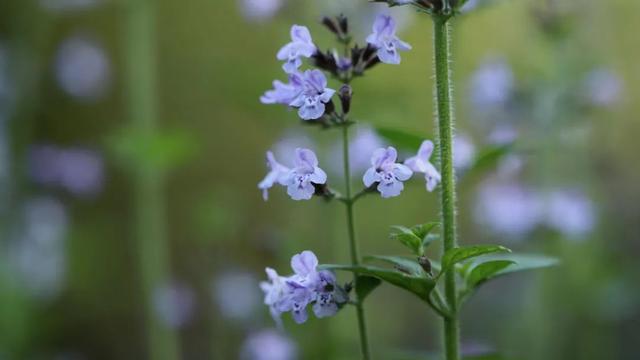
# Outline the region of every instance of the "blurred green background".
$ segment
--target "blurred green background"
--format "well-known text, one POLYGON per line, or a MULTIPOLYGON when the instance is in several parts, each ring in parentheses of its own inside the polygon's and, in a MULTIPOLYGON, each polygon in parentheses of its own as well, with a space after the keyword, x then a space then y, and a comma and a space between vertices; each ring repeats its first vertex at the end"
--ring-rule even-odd
MULTIPOLYGON (((292 202, 281 189, 273 189, 266 203, 256 186, 265 173, 264 152, 272 148, 281 159, 297 145, 315 149, 333 187, 342 188, 339 132, 301 125, 294 111, 260 104, 258 99, 275 78, 285 80, 275 53, 288 39, 291 24, 306 24, 321 49, 337 45, 319 22, 321 15, 347 14, 357 41, 362 44, 376 14, 388 9, 359 0, 248 0, 208 1, 96 0, 7 0, 0 2, 0 359, 356 359, 358 354, 355 314, 350 308, 331 318, 296 325, 286 316, 284 333, 276 331, 257 287, 267 265, 287 275, 291 255, 310 248, 325 263, 347 263, 349 258, 343 208, 336 202, 292 202)), ((639 2, 624 0, 476 1, 454 23, 454 72, 458 138, 455 145, 460 177, 459 215, 461 243, 488 242, 559 257, 563 264, 551 269, 507 277, 484 286, 463 312, 462 349, 467 355, 500 352, 507 359, 637 359, 640 324, 640 241, 640 166, 638 162, 640 71, 637 42, 639 2), (488 146, 513 142, 512 151, 488 169, 465 176, 465 168, 488 146)), ((399 23, 401 38, 413 45, 400 66, 380 65, 354 84, 353 117, 358 121, 363 148, 386 142, 372 130, 381 126, 429 136, 433 133, 431 24, 429 18, 404 7, 391 11, 399 23)), ((368 300, 369 329, 376 359, 404 359, 438 357, 440 322, 417 298, 384 284, 368 300)), ((413 225, 438 218, 438 195, 426 192, 421 181, 415 179, 397 199, 364 198, 356 208, 357 231, 363 254, 403 254, 403 248, 386 237, 391 224, 413 225)), ((354 168, 356 190, 363 169, 354 168)), ((354 148, 360 159, 365 150, 354 148)))

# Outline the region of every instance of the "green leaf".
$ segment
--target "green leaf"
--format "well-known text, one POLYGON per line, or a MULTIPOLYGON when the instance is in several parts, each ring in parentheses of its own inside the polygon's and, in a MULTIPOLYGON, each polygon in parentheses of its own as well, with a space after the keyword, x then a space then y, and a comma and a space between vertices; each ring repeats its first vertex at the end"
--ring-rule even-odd
POLYGON ((420 256, 423 254, 422 242, 422 238, 418 237, 412 230, 403 226, 392 226, 392 230, 395 231, 390 234, 390 238, 399 241, 413 252, 415 255, 420 256))
POLYGON ((417 152, 420 146, 425 139, 430 138, 426 134, 422 136, 415 134, 422 133, 417 131, 413 132, 397 129, 382 127, 376 128, 377 133, 391 144, 398 148, 412 152, 417 152))
POLYGON ((511 252, 508 248, 498 245, 475 245, 473 246, 459 247, 448 250, 443 256, 442 265, 442 272, 445 272, 457 263, 469 259, 483 255, 499 252, 511 252))
POLYGON ((473 288, 494 277, 499 275, 501 271, 510 266, 516 263, 511 260, 490 260, 492 261, 483 262, 479 264, 472 268, 470 272, 466 278, 467 288, 473 288))
MULTIPOLYGON (((438 222, 430 222, 428 223, 416 225, 411 228, 411 230, 416 236, 422 240, 423 247, 425 244, 425 240, 428 235, 430 235, 431 231, 436 227, 440 225, 440 223, 438 222)), ((430 243, 428 241, 427 245, 430 243)))
POLYGON ((427 276, 426 272, 423 269, 417 261, 405 257, 397 256, 370 255, 365 257, 365 261, 377 260, 391 264, 397 267, 398 270, 409 273, 410 275, 423 276, 427 276))
POLYGON ((471 166, 467 170, 463 177, 477 176, 491 169, 495 168, 500 160, 510 153, 513 149, 514 145, 513 143, 507 143, 509 144, 488 146, 482 149, 471 166))
POLYGON ((499 271, 493 277, 521 271, 532 270, 554 266, 559 264, 559 259, 543 255, 533 254, 495 254, 483 258, 483 262, 488 261, 495 261, 499 260, 512 261, 514 264, 499 271))
POLYGON ((368 276, 357 276, 356 283, 356 287, 355 289, 357 296, 358 301, 361 302, 376 288, 381 284, 381 280, 377 278, 368 276))
POLYGON ((349 271, 359 275, 369 276, 374 277, 391 284, 404 289, 414 294, 424 301, 429 303, 429 295, 435 285, 434 280, 426 277, 422 277, 414 276, 393 270, 372 266, 364 265, 356 266, 340 265, 326 264, 321 266, 324 269, 349 271))

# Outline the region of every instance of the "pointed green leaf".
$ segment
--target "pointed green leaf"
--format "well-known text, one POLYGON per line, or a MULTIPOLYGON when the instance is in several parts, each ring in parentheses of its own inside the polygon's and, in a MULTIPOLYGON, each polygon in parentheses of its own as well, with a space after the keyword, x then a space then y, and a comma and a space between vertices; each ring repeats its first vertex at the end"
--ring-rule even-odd
POLYGON ((432 243, 440 239, 440 234, 429 234, 425 237, 424 238, 422 244, 423 249, 425 249, 432 243))
POLYGON ((511 260, 492 260, 479 264, 472 268, 469 274, 466 278, 467 288, 473 288, 494 277, 499 275, 501 271, 510 266, 516 263, 511 260))
POLYGON ((369 276, 374 277, 406 290, 414 294, 424 301, 429 302, 429 293, 433 290, 435 283, 432 278, 413 276, 394 270, 365 265, 356 266, 325 264, 321 268, 331 270, 340 270, 349 271, 359 275, 369 276))
POLYGON ((417 261, 405 257, 397 256, 370 255, 365 257, 365 261, 377 260, 391 264, 395 266, 398 270, 411 274, 409 275, 423 276, 427 276, 426 272, 423 269, 417 261))
POLYGON ((426 135, 421 136, 416 134, 421 133, 417 131, 413 132, 397 129, 382 127, 376 128, 377 133, 391 144, 398 148, 412 152, 417 152, 422 142, 429 137, 426 135))
POLYGON ((508 248, 498 245, 475 245, 473 246, 459 247, 448 250, 443 256, 442 265, 443 272, 445 272, 457 263, 469 259, 483 255, 499 252, 511 252, 508 248))
POLYGON ((356 291, 358 301, 361 302, 376 288, 381 284, 381 280, 377 278, 368 276, 357 276, 356 285, 355 291, 356 291))
POLYGON ((401 226, 392 226, 393 231, 390 235, 390 238, 399 241, 413 252, 415 255, 420 256, 423 254, 422 245, 422 239, 415 235, 413 231, 407 227, 401 226))
POLYGON ((494 275, 496 276, 503 275, 515 272, 537 269, 554 266, 559 264, 559 259, 543 255, 533 254, 494 254, 483 258, 483 262, 488 261, 501 260, 512 261, 514 264, 501 270, 494 275))

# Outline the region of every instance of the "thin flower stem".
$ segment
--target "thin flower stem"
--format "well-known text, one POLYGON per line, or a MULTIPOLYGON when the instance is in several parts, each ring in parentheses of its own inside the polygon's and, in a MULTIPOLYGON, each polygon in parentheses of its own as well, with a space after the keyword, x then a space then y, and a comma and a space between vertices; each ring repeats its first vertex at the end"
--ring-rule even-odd
MULTIPOLYGON (((147 358, 154 360, 173 360, 181 358, 178 337, 175 331, 162 323, 154 310, 153 301, 154 292, 167 280, 170 267, 165 213, 166 205, 163 196, 164 178, 158 169, 143 161, 136 169, 134 180, 134 204, 135 214, 134 235, 137 242, 137 250, 144 303, 148 352, 147 358)), ((129 118, 133 127, 145 136, 153 136, 156 130, 158 117, 155 90, 155 62, 154 15, 153 2, 146 0, 128 1, 123 29, 123 36, 125 47, 126 98, 129 118)))
MULTIPOLYGON (((444 252, 457 247, 456 230, 456 213, 455 206, 456 196, 452 149, 453 139, 453 124, 454 120, 453 111, 451 74, 450 65, 450 32, 448 20, 451 16, 445 15, 434 15, 433 19, 434 25, 434 54, 436 85, 436 100, 439 152, 442 179, 441 184, 441 216, 444 244, 444 252)), ((448 271, 445 275, 445 298, 450 310, 450 316, 444 318, 444 340, 446 360, 459 360, 459 330, 458 307, 456 295, 456 280, 454 271, 448 271)))
MULTIPOLYGON (((347 200, 344 202, 346 207, 348 236, 349 237, 351 261, 353 266, 359 266, 359 255, 358 246, 356 240, 354 221, 354 213, 353 211, 354 199, 351 194, 351 180, 349 158, 349 141, 348 124, 343 124, 343 154, 344 166, 345 188, 345 193, 347 200)), ((356 309, 360 339, 362 359, 367 360, 371 359, 366 326, 363 304, 361 300, 356 298, 356 309)), ((357 288, 357 276, 354 275, 354 287, 357 288)))

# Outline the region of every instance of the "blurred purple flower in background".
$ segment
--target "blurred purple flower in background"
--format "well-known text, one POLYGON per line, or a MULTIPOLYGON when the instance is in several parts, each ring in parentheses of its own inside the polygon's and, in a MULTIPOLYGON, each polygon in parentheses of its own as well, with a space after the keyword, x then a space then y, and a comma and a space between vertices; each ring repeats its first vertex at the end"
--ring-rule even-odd
POLYGON ((371 167, 367 170, 363 176, 363 182, 366 187, 371 187, 373 184, 378 183, 377 189, 383 198, 394 197, 400 195, 404 187, 403 182, 409 179, 413 173, 409 167, 402 164, 396 163, 397 157, 397 152, 395 148, 391 147, 376 149, 373 153, 371 159, 371 167))
POLYGON ((495 126, 489 134, 488 139, 491 144, 498 145, 505 145, 514 142, 518 137, 518 131, 513 125, 500 123, 495 126))
POLYGON ((295 343, 289 338, 280 332, 272 329, 265 329, 256 333, 250 334, 243 344, 241 349, 240 360, 293 360, 297 358, 298 351, 295 343))
POLYGON ((588 73, 584 81, 584 92, 587 99, 592 105, 606 107, 614 105, 615 103, 619 101, 622 91, 622 81, 618 75, 612 70, 605 68, 598 68, 588 73))
POLYGON ((433 165, 429 161, 434 149, 434 143, 428 140, 422 142, 417 154, 418 155, 406 159, 404 163, 413 171, 417 173, 423 173, 426 181, 426 187, 429 192, 433 191, 440 181, 441 179, 441 175, 433 165))
POLYGON ((399 51, 407 51, 411 49, 411 46, 407 43, 399 39, 396 35, 396 24, 393 18, 389 15, 379 14, 375 20, 372 29, 373 32, 367 37, 366 42, 378 48, 377 55, 381 62, 389 64, 400 64, 401 60, 399 53, 399 51))
POLYGON ((239 0, 240 9, 242 14, 244 18, 250 21, 264 21, 268 20, 277 14, 277 13, 281 8, 283 4, 283 0, 239 0))
POLYGON ((261 302, 261 294, 258 288, 258 281, 252 274, 244 272, 227 272, 219 276, 214 280, 213 289, 214 298, 220 310, 220 315, 231 320, 246 321, 250 321, 253 317, 257 309, 261 302))
POLYGON ((285 61, 283 68, 286 73, 293 73, 301 66, 302 62, 301 58, 304 57, 309 58, 315 53, 317 49, 313 42, 309 31, 307 27, 298 25, 293 25, 290 30, 291 42, 283 46, 278 52, 276 56, 278 60, 285 61))
POLYGON ((42 299, 49 299, 58 295, 64 285, 66 273, 66 266, 65 243, 68 231, 68 216, 65 207, 57 200, 53 198, 42 197, 29 200, 24 204, 21 226, 17 229, 15 237, 9 244, 9 258, 18 278, 18 282, 28 290, 32 296, 42 299))
POLYGON ((558 190, 547 195, 547 201, 545 211, 545 219, 548 226, 560 232, 569 238, 578 238, 586 236, 594 228, 596 220, 595 212, 595 208, 591 200, 582 193, 578 191, 564 190, 558 190))
POLYGON ((103 96, 106 92, 110 83, 111 71, 111 64, 102 47, 96 42, 87 37, 79 35, 74 35, 63 42, 58 49, 55 62, 55 76, 60 87, 68 94, 76 98, 83 100, 96 100, 103 96))
POLYGON ((466 135, 457 133, 453 140, 453 157, 454 167, 457 169, 465 169, 469 167, 473 163, 476 154, 476 150, 474 145, 470 137, 466 135))
POLYGON ((504 59, 498 58, 485 60, 471 77, 469 90, 471 102, 477 109, 485 111, 505 106, 507 102, 511 97, 514 89, 514 77, 511 69, 504 59))
POLYGON ((60 187, 74 195, 83 197, 96 195, 102 190, 104 179, 104 165, 102 159, 98 153, 92 150, 81 148, 60 148, 50 145, 36 145, 31 148, 29 154, 29 175, 34 182, 41 185, 53 187, 60 187))
POLYGON ((175 282, 170 282, 155 289, 153 299, 154 309, 157 315, 163 322, 167 326, 171 328, 178 329, 186 325, 192 318, 195 308, 195 296, 192 289, 183 284, 175 282))
POLYGON ((273 146, 273 152, 277 159, 280 159, 283 164, 293 164, 295 160, 295 148, 315 148, 316 146, 315 142, 301 131, 297 129, 294 130, 286 130, 277 142, 273 146))
POLYGON ((539 195, 536 191, 514 182, 502 181, 494 181, 483 182, 478 191, 474 213, 474 217, 479 224, 486 226, 491 230, 496 233, 513 237, 519 237, 523 236, 535 228, 539 223, 542 217, 543 204, 539 195))
POLYGON ((66 12, 86 10, 90 9, 98 5, 105 0, 40 0, 40 5, 45 9, 52 12, 60 12, 58 13, 66 12))
MULTIPOLYGON (((380 136, 371 127, 365 126, 358 126, 350 140, 349 145, 349 158, 350 172, 357 173, 363 172, 370 167, 370 155, 377 149, 385 146, 386 144, 380 136)), ((342 142, 338 141, 331 149, 331 153, 329 154, 331 169, 332 173, 338 174, 344 176, 342 142)))

